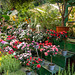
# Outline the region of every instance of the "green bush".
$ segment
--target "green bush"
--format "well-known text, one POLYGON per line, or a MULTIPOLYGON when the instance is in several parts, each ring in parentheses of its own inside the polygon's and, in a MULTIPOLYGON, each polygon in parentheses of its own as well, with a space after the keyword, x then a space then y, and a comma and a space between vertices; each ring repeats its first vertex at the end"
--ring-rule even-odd
POLYGON ((8 72, 6 71, 9 70, 9 72, 13 72, 16 71, 21 67, 20 62, 19 60, 15 59, 13 55, 11 55, 8 54, 4 56, 3 54, 2 57, 0 69, 0 73, 4 72, 8 72))
MULTIPOLYGON (((25 72, 24 72, 20 70, 17 70, 19 71, 9 73, 9 72, 8 70, 8 75, 26 75, 25 72)), ((2 75, 7 75, 7 73, 6 73, 2 75)))

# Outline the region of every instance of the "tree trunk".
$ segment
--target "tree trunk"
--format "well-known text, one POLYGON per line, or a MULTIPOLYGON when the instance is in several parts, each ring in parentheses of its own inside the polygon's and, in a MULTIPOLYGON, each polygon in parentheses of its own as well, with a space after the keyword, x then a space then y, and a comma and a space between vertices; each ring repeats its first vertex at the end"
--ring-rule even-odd
POLYGON ((62 23, 61 21, 62 25, 61 23, 62 27, 64 27, 64 23, 65 19, 63 15, 62 18, 62 23))

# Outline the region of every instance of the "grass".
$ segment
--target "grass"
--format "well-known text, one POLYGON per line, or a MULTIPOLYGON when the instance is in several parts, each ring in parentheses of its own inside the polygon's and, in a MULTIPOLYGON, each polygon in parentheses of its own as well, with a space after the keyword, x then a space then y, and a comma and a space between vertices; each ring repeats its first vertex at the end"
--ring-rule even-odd
POLYGON ((26 75, 26 73, 21 70, 17 70, 19 71, 9 73, 9 72, 7 73, 9 74, 5 73, 2 75, 26 75))

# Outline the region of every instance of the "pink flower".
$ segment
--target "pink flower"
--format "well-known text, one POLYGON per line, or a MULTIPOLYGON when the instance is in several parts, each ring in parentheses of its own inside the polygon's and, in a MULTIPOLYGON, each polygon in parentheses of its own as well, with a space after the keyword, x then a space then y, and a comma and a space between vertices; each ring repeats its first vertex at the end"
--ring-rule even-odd
POLYGON ((49 52, 50 52, 50 50, 46 51, 49 52))
POLYGON ((29 45, 26 46, 29 47, 29 45))
POLYGON ((29 33, 26 34, 29 35, 29 33))
POLYGON ((58 48, 56 48, 57 53, 58 52, 58 48))
POLYGON ((54 53, 57 54, 57 52, 54 53))
POLYGON ((41 53, 43 50, 43 48, 41 48, 40 51, 41 53))
POLYGON ((43 53, 46 55, 44 56, 48 56, 48 53, 47 52, 43 53))
POLYGON ((57 46, 60 47, 60 45, 57 46))

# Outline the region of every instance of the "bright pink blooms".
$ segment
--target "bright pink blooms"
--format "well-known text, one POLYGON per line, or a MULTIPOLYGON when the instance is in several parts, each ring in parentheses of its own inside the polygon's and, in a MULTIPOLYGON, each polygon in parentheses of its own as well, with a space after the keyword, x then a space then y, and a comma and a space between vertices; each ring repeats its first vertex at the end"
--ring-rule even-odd
POLYGON ((43 48, 41 48, 40 51, 41 53, 43 50, 43 48))
POLYGON ((46 52, 44 52, 45 56, 48 56, 48 53, 46 52))

